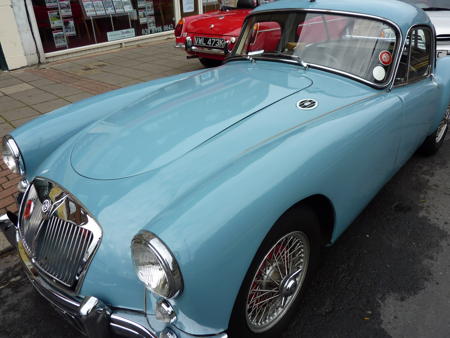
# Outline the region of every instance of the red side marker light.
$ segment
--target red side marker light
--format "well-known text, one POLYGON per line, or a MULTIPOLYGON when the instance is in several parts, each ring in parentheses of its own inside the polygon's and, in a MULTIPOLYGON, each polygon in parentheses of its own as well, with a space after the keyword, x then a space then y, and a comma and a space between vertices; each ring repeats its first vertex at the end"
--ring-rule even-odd
POLYGON ((33 200, 28 200, 26 203, 23 215, 24 219, 28 220, 30 218, 34 208, 34 204, 33 200))

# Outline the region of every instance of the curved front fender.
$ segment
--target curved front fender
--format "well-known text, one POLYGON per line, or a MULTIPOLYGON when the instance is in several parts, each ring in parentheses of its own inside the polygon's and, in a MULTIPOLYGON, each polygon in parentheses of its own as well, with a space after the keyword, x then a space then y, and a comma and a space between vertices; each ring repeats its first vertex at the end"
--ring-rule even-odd
MULTIPOLYGON (((178 201, 155 221, 148 225, 147 229, 154 232, 169 246, 179 262, 185 283, 185 289, 181 296, 172 301, 178 315, 176 326, 189 333, 202 334, 216 333, 227 329, 235 298, 256 251, 276 220, 292 205, 312 195, 319 194, 326 196, 333 202, 336 212, 336 222, 333 235, 334 241, 394 173, 396 135, 401 119, 398 98, 388 94, 383 94, 343 110, 335 112, 307 125, 292 129, 262 144, 257 148, 242 153, 240 158, 227 166, 186 196, 178 201)), ((229 144, 225 137, 239 140, 252 130, 242 126, 224 136, 224 144, 229 144)), ((293 97, 282 104, 288 106, 298 98, 293 97)), ((254 119, 265 119, 262 114, 254 119)), ((154 308, 154 301, 147 308, 154 308)), ((209 152, 217 150, 210 147, 209 152)))

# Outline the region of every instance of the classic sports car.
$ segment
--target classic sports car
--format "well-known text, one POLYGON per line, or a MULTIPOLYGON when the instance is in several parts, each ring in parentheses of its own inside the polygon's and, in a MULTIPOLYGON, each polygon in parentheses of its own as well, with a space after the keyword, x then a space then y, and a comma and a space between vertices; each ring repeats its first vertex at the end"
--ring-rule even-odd
POLYGON ((187 17, 180 20, 175 29, 176 47, 185 49, 188 55, 194 57, 198 57, 200 62, 206 67, 212 67, 220 65, 228 54, 233 48, 236 41, 239 36, 245 18, 249 12, 259 4, 260 0, 237 0, 235 7, 229 6, 232 5, 231 1, 225 6, 223 4, 219 10, 197 15, 187 17))
POLYGON ((165 78, 106 93, 57 110, 16 129, 4 139, 3 159, 10 169, 23 175, 20 211, 2 222, 2 228, 16 246, 34 287, 84 333, 98 338, 114 334, 150 337, 278 337, 301 302, 305 286, 317 265, 321 246, 333 243, 381 188, 418 148, 427 155, 437 152, 448 130, 448 104, 450 100, 450 57, 436 58, 434 29, 428 17, 421 9, 397 0, 300 0, 276 2, 258 7, 247 18, 236 46, 224 66, 165 78), (334 22, 346 25, 341 34, 311 34, 315 27, 322 33, 334 22), (316 25, 305 25, 319 17, 316 25))

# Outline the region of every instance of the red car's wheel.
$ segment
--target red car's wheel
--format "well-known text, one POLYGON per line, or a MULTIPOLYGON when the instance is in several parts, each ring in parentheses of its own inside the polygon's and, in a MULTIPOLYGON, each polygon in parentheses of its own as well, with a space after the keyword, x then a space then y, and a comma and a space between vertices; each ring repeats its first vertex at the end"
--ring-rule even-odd
POLYGON ((222 60, 211 59, 207 58, 199 58, 199 60, 202 64, 204 66, 208 68, 220 66, 223 62, 222 60))

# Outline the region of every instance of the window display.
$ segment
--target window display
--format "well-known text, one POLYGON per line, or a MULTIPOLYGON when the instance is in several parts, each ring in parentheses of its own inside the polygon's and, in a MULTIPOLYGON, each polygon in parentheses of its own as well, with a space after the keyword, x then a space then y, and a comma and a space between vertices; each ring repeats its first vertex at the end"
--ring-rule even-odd
POLYGON ((118 40, 172 30, 174 29, 174 0, 32 0, 34 10, 43 46, 45 52, 51 52, 105 42, 118 40))
POLYGON ((203 13, 206 13, 211 11, 218 10, 220 7, 220 2, 217 0, 202 0, 203 9, 203 13))

